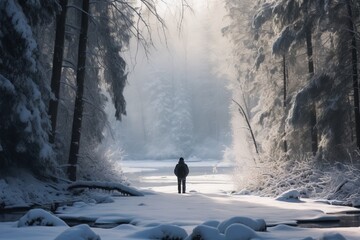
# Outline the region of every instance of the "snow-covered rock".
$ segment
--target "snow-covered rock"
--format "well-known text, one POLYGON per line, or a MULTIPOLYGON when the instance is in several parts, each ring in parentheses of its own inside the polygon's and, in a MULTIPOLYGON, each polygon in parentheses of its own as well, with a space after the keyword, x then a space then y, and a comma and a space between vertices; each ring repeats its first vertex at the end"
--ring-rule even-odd
POLYGON ((220 222, 216 220, 207 220, 209 221, 205 221, 205 222, 201 224, 204 225, 216 228, 219 226, 220 222))
POLYGON ((249 240, 253 238, 257 237, 257 236, 256 232, 252 229, 248 227, 243 224, 237 223, 231 225, 226 229, 225 234, 225 239, 228 240, 249 240))
POLYGON ((319 238, 319 240, 346 240, 346 238, 339 233, 325 233, 324 235, 319 238))
POLYGON ((182 228, 174 225, 167 224, 163 224, 158 226, 138 232, 128 237, 140 238, 145 239, 166 239, 170 240, 185 239, 188 235, 186 231, 182 228))
POLYGON ((204 225, 199 225, 193 229, 193 232, 184 240, 194 240, 192 239, 201 240, 225 240, 225 236, 224 235, 220 233, 218 229, 210 226, 204 225))
POLYGON ((98 235, 94 232, 91 229, 87 224, 82 224, 68 229, 63 232, 54 239, 55 240, 101 240, 100 236, 98 235))
POLYGON ((234 195, 251 195, 251 192, 250 191, 246 189, 244 189, 240 190, 240 191, 235 193, 234 195))
POLYGON ((274 199, 281 201, 299 201, 300 197, 300 192, 298 190, 292 189, 287 191, 286 191, 281 194, 277 197, 274 199))
POLYGON ((29 211, 24 215, 24 216, 20 218, 17 225, 18 227, 37 226, 68 226, 64 221, 50 213, 42 209, 33 209, 29 211))
POLYGON ((352 197, 351 202, 352 206, 357 208, 360 207, 360 195, 358 194, 355 195, 357 196, 353 196, 353 199, 352 197))
POLYGON ((244 225, 250 228, 255 231, 266 231, 266 222, 262 219, 253 219, 246 217, 236 216, 238 217, 233 217, 229 219, 225 220, 219 224, 218 228, 220 232, 221 233, 225 233, 226 229, 231 225, 237 223, 243 224, 244 225))

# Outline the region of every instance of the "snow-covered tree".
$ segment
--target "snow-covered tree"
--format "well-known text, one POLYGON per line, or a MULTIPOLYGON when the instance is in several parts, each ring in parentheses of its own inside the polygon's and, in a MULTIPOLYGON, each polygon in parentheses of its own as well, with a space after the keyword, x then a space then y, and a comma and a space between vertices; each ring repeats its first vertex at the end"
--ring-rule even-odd
POLYGON ((174 92, 173 80, 171 75, 164 71, 155 71, 149 76, 144 93, 146 96, 147 101, 146 108, 147 115, 146 128, 148 144, 147 147, 150 156, 156 157, 176 155, 176 147, 173 142, 171 133, 174 129, 172 127, 173 122, 174 92), (159 149, 163 149, 160 152, 159 149))
POLYGON ((189 90, 185 88, 184 83, 187 80, 183 79, 177 81, 174 85, 173 105, 172 110, 171 137, 173 142, 176 147, 176 152, 174 153, 178 156, 188 156, 192 152, 193 148, 194 139, 193 138, 194 129, 193 124, 193 116, 191 112, 191 101, 190 97, 189 90))
POLYGON ((0 93, 1 97, 0 102, 1 115, 0 126, 1 164, 4 166, 15 165, 19 165, 30 168, 38 173, 43 174, 47 171, 55 167, 53 150, 48 140, 48 136, 50 128, 50 124, 46 109, 46 104, 44 101, 49 94, 46 81, 43 77, 41 64, 39 61, 39 50, 34 32, 35 27, 47 24, 53 20, 58 8, 56 0, 46 1, 27 1, 5 0, 0 2, 0 93))

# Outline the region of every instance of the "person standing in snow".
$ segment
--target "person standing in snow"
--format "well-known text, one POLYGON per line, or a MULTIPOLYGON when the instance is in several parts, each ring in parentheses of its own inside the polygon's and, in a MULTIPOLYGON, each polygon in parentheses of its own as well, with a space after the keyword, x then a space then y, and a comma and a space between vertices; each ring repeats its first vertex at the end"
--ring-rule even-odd
POLYGON ((186 177, 187 177, 189 173, 189 169, 187 165, 184 161, 184 158, 180 157, 179 161, 174 170, 174 174, 177 176, 178 184, 178 193, 180 194, 182 189, 182 193, 185 193, 186 191, 186 177))

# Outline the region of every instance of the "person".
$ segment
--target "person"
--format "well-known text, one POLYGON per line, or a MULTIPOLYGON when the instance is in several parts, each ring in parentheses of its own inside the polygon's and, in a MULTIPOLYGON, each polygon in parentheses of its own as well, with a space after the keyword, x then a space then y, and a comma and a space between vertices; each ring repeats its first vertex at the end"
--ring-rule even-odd
POLYGON ((182 193, 186 193, 186 177, 187 177, 189 173, 189 169, 187 165, 184 160, 184 158, 180 157, 179 161, 175 167, 174 172, 174 173, 177 177, 178 185, 178 193, 180 194, 182 189, 182 193))

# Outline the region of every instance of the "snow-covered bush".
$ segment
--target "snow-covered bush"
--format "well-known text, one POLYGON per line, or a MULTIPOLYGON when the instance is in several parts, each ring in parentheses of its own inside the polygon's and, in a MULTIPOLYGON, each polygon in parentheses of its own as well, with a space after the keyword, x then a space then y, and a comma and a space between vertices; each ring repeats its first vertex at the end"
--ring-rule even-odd
POLYGON ((42 209, 33 209, 29 211, 24 215, 24 216, 20 218, 17 225, 18 227, 37 226, 68 226, 64 221, 50 213, 42 209))
POLYGON ((219 224, 218 228, 220 232, 221 233, 225 233, 227 228, 231 225, 236 223, 245 225, 255 231, 266 231, 266 224, 264 220, 262 219, 254 219, 246 217, 238 216, 237 217, 233 217, 229 219, 225 220, 219 224))
POLYGON ((264 161, 253 167, 248 167, 247 170, 242 172, 242 177, 235 177, 235 179, 238 189, 246 189, 254 194, 265 196, 275 197, 292 189, 296 189, 300 193, 299 197, 324 198, 331 200, 335 200, 342 201, 344 205, 356 206, 360 200, 360 171, 355 165, 339 163, 315 163, 311 160, 306 160, 306 156, 299 156, 297 161, 282 162, 264 161))
POLYGON ((68 229, 55 238, 55 240, 97 240, 101 240, 100 236, 99 236, 94 232, 93 232, 89 226, 85 224, 82 224, 68 229))

